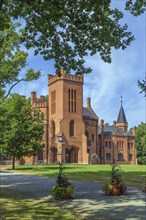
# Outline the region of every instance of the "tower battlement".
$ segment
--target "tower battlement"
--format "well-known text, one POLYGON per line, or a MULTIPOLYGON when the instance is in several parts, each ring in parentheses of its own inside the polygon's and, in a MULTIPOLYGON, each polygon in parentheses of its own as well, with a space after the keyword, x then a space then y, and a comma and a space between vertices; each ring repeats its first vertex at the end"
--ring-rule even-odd
POLYGON ((45 98, 45 97, 41 95, 38 99, 36 96, 36 92, 31 92, 31 103, 33 107, 47 107, 48 106, 48 102, 45 98))
POLYGON ((49 74, 48 77, 48 85, 49 85, 57 81, 58 80, 69 80, 79 82, 83 84, 83 76, 82 75, 78 76, 80 75, 74 75, 65 73, 65 72, 62 68, 60 71, 61 76, 55 75, 53 75, 49 74))

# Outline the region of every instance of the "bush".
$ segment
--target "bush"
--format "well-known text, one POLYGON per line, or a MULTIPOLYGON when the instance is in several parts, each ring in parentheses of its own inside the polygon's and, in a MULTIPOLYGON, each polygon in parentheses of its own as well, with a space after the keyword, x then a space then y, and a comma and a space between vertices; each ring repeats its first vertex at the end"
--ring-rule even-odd
POLYGON ((65 168, 63 164, 60 164, 59 167, 59 171, 56 182, 56 186, 53 187, 51 193, 53 199, 57 200, 68 199, 73 198, 73 194, 75 189, 75 186, 71 183, 70 183, 66 177, 63 173, 63 172, 65 168))

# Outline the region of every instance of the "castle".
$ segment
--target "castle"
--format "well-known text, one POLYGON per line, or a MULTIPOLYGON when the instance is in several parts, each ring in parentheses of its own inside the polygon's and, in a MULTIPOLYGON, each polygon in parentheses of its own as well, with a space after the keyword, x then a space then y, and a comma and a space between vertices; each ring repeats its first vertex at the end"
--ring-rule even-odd
POLYGON ((108 164, 116 163, 121 164, 136 164, 136 157, 134 129, 133 130, 133 134, 128 134, 128 125, 122 104, 122 102, 117 121, 114 121, 112 126, 104 126, 104 120, 99 121, 98 117, 91 106, 91 99, 87 98, 87 107, 83 107, 83 76, 78 76, 66 74, 63 68, 60 72, 60 77, 56 75, 48 75, 48 99, 41 95, 39 99, 37 99, 36 92, 31 92, 31 105, 36 108, 39 108, 44 114, 44 131, 43 142, 46 144, 43 152, 38 154, 38 156, 29 158, 24 158, 24 163, 55 163, 59 162, 70 163, 76 163, 87 164, 91 163, 108 164))

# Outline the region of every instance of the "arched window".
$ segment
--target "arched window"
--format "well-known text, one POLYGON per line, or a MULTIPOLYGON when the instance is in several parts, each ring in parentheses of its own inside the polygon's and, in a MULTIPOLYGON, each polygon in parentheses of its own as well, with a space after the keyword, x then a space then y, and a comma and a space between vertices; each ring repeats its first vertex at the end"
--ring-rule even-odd
POLYGON ((74 121, 72 119, 70 122, 70 136, 74 136, 74 121))

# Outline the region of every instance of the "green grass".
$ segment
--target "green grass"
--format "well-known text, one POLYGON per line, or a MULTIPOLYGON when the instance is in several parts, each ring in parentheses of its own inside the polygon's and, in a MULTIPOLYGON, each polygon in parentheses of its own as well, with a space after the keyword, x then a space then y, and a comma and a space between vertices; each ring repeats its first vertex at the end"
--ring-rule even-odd
POLYGON ((0 215, 0 219, 3 220, 18 220, 22 219, 27 220, 59 220, 73 220, 77 219, 79 220, 83 220, 83 218, 82 217, 78 215, 78 216, 73 213, 69 211, 67 211, 57 207, 53 207, 49 204, 47 202, 43 202, 27 199, 26 199, 19 194, 10 191, 6 191, 6 190, 1 188, 0 194, 1 198, 0 203, 1 201, 0 215))
MULTIPOLYGON (((111 167, 110 165, 91 165, 71 164, 65 164, 65 170, 64 172, 68 178, 68 179, 72 180, 76 180, 90 182, 104 182, 110 177, 111 167)), ((120 171, 123 181, 128 185, 126 186, 131 186, 141 188, 142 184, 146 181, 146 166, 144 165, 120 165, 122 171, 120 171)), ((16 171, 18 172, 31 174, 41 176, 52 178, 56 178, 56 177, 58 173, 58 165, 34 165, 28 166, 24 165, 22 166, 16 166, 16 171)))

